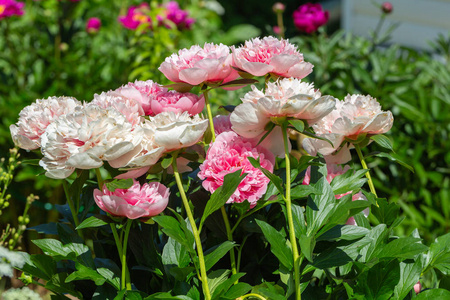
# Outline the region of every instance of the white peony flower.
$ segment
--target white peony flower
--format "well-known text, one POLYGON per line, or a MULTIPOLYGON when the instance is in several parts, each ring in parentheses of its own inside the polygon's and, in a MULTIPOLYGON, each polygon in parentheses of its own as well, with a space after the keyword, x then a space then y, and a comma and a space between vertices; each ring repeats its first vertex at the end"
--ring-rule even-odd
POLYGON ((82 107, 78 107, 74 113, 62 116, 49 125, 42 137, 42 152, 44 156, 39 164, 47 171, 46 176, 53 178, 59 179, 68 177, 75 169, 87 169, 98 168, 103 164, 103 160, 108 161, 117 159, 132 150, 140 143, 143 138, 143 131, 137 127, 134 131, 132 124, 128 122, 124 115, 112 108, 103 109, 96 105, 86 105, 82 107))
POLYGON ((28 150, 33 150, 39 148, 41 145, 41 136, 45 131, 49 124, 53 122, 58 117, 74 111, 76 107, 82 105, 82 103, 74 98, 70 97, 48 97, 50 98, 36 100, 35 103, 25 107, 19 114, 19 120, 17 123, 10 126, 10 130, 14 143, 20 148, 28 150))

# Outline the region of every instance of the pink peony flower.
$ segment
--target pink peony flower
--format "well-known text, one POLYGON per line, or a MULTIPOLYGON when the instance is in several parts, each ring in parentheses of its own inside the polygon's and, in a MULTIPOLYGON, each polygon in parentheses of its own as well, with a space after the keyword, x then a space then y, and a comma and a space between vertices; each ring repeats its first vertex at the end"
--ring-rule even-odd
POLYGON ((237 72, 231 68, 231 57, 229 47, 222 44, 217 45, 210 43, 205 43, 203 48, 197 45, 195 45, 188 49, 180 49, 177 54, 173 54, 164 60, 159 69, 168 79, 174 82, 182 82, 191 85, 198 85, 202 83, 211 83, 215 84, 220 83, 225 83, 235 79, 239 76, 237 72))
POLYGON ((13 0, 0 0, 0 20, 6 18, 13 16, 20 16, 24 14, 24 12, 23 8, 25 5, 25 3, 19 2, 17 2, 13 0))
POLYGON ((233 66, 243 71, 251 74, 255 76, 263 76, 270 73, 282 77, 292 77, 302 79, 312 72, 313 64, 304 61, 303 54, 298 51, 296 45, 290 44, 288 40, 275 38, 270 36, 262 39, 256 38, 245 42, 245 45, 238 48, 231 47, 233 58, 233 66))
POLYGON ((127 15, 118 17, 119 22, 126 28, 132 30, 134 30, 138 28, 141 24, 147 24, 148 27, 151 27, 151 19, 149 16, 150 8, 148 4, 144 2, 138 6, 131 6, 128 10, 127 15))
POLYGON ((137 80, 133 83, 131 82, 115 90, 118 93, 127 98, 133 99, 140 103, 144 111, 144 115, 155 115, 151 109, 151 102, 155 95, 159 93, 167 93, 168 89, 155 82, 151 80, 143 81, 137 81, 137 80))
POLYGON ((24 108, 19 114, 19 121, 14 125, 10 125, 10 131, 15 145, 23 149, 32 150, 39 148, 41 145, 41 136, 52 122, 60 116, 73 112, 77 106, 81 106, 83 104, 74 98, 70 97, 50 97, 46 99, 39 99, 34 103, 24 108))
POLYGON ((177 113, 189 112, 187 113, 192 116, 201 113, 205 105, 205 99, 203 95, 199 96, 191 93, 182 93, 172 90, 170 91, 162 91, 153 95, 151 99, 150 105, 152 113, 149 115, 153 116, 158 114, 162 112, 166 112, 171 111, 177 113))
POLYGON ((345 146, 339 150, 339 147, 345 140, 351 144, 351 140, 357 140, 360 134, 365 134, 369 136, 386 133, 393 126, 393 117, 391 111, 382 111, 379 102, 370 96, 354 95, 347 95, 343 101, 337 101, 335 109, 312 126, 316 134, 330 140, 333 144, 333 146, 322 140, 307 138, 303 139, 303 147, 311 156, 320 153, 337 163, 347 163, 351 158, 349 150, 351 146, 345 146))
POLYGON ((102 192, 98 189, 94 190, 94 199, 98 206, 104 211, 114 216, 122 217, 126 217, 130 219, 147 218, 160 214, 167 206, 170 192, 167 187, 157 182, 146 183, 141 186, 139 182, 133 179, 133 185, 128 189, 117 189, 113 192, 109 191, 105 184, 102 192))
POLYGON ((215 133, 216 136, 224 132, 228 132, 233 130, 231 128, 232 126, 230 119, 230 115, 218 115, 213 118, 213 121, 215 133))
POLYGON ((89 33, 97 33, 99 30, 101 26, 101 21, 99 18, 93 17, 91 18, 89 18, 86 24, 86 31, 89 33))
MULTIPOLYGON (((163 16, 158 16, 159 21, 163 24, 169 21, 173 23, 179 30, 186 29, 191 29, 191 27, 195 21, 193 18, 189 18, 187 11, 181 9, 176 1, 170 1, 163 6, 165 9, 163 16)), ((171 26, 165 25, 169 28, 171 26)))
POLYGON ((205 189, 212 193, 219 187, 222 186, 225 175, 240 170, 247 175, 227 202, 228 203, 240 203, 246 200, 250 202, 251 207, 254 207, 259 199, 263 196, 266 191, 269 180, 259 169, 254 168, 246 157, 252 157, 259 160, 262 167, 272 172, 275 160, 271 152, 260 146, 256 146, 256 144, 240 137, 235 132, 225 132, 218 135, 208 150, 205 161, 200 166, 199 178, 204 180, 202 184, 205 189))
MULTIPOLYGON (((327 175, 326 180, 330 183, 335 177, 343 174, 351 168, 347 165, 343 168, 336 164, 331 164, 327 163, 327 175)), ((304 185, 309 185, 311 177, 311 166, 306 171, 304 179, 302 183, 304 185)), ((360 191, 352 196, 352 201, 361 200, 367 200, 365 196, 360 191)), ((346 225, 356 225, 356 221, 355 221, 354 217, 351 217, 347 220, 346 225)), ((343 194, 339 194, 335 195, 336 199, 340 199, 344 196, 352 193, 352 190, 343 194)), ((366 218, 370 212, 368 208, 363 211, 366 218)))
POLYGON ((310 34, 316 31, 320 27, 324 25, 328 22, 329 16, 329 11, 323 11, 321 4, 317 3, 313 4, 314 3, 307 3, 302 5, 296 10, 295 10, 293 14, 294 24, 298 30, 310 34))

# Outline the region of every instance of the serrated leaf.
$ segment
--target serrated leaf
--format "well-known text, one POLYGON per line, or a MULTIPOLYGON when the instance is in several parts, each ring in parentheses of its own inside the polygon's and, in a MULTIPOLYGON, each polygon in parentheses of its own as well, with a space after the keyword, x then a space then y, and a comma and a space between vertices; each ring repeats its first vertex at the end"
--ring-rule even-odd
POLYGON ((281 233, 276 230, 275 228, 263 221, 256 219, 256 222, 261 229, 265 237, 271 246, 271 251, 288 270, 291 270, 293 267, 293 260, 292 251, 286 243, 286 240, 281 233))
POLYGON ((370 139, 376 142, 380 146, 390 150, 393 151, 393 144, 391 140, 386 136, 381 134, 377 135, 374 135, 370 137, 370 139))
POLYGON ((133 179, 129 178, 127 179, 115 179, 109 182, 105 182, 105 184, 108 190, 112 192, 113 192, 117 189, 129 189, 133 184, 133 179))

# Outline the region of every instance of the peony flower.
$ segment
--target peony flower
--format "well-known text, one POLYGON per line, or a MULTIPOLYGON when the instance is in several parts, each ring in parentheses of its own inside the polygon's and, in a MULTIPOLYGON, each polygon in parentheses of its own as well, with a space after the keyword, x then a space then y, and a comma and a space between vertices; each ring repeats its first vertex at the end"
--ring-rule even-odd
POLYGON ((131 98, 127 98, 116 92, 111 91, 109 92, 103 92, 99 95, 100 94, 95 94, 93 99, 90 105, 96 105, 104 109, 111 107, 123 114, 130 123, 135 127, 139 124, 144 113, 143 109, 138 101, 131 98))
MULTIPOLYGON (((170 1, 162 6, 165 8, 163 16, 159 15, 158 20, 163 24, 167 22, 167 20, 173 23, 179 30, 186 29, 191 29, 192 24, 196 21, 192 18, 188 18, 188 12, 184 10, 180 9, 179 4, 175 1, 170 1)), ((165 25, 169 28, 171 26, 165 25)))
POLYGON ((155 82, 151 80, 143 81, 137 81, 137 80, 133 83, 129 83, 115 90, 118 93, 127 98, 133 99, 140 103, 144 111, 145 115, 155 115, 151 109, 151 101, 155 95, 161 92, 166 93, 168 89, 155 82))
POLYGON ((167 187, 157 182, 146 183, 141 186, 139 182, 133 179, 133 185, 128 189, 117 189, 113 192, 107 189, 106 185, 103 186, 103 192, 98 189, 94 190, 94 199, 98 206, 104 211, 114 216, 122 217, 126 217, 130 219, 147 218, 160 214, 167 206, 170 192, 167 187))
POLYGON ((145 123, 154 130, 154 139, 155 143, 165 148, 167 152, 191 146, 199 142, 208 126, 208 120, 205 120, 196 115, 192 117, 186 112, 180 114, 172 112, 162 112, 154 117, 150 117, 150 122, 145 123))
POLYGON ((298 51, 296 46, 292 44, 287 40, 280 39, 270 36, 262 39, 256 38, 245 42, 245 45, 238 48, 231 47, 233 59, 233 67, 256 76, 263 76, 269 73, 281 77, 292 77, 302 79, 312 72, 313 64, 304 61, 303 54, 298 51))
POLYGON ((230 119, 230 115, 218 115, 213 118, 213 121, 215 133, 216 136, 224 132, 228 132, 233 130, 231 128, 232 126, 230 119))
POLYGON ((293 14, 294 24, 298 30, 310 34, 316 31, 320 27, 324 25, 328 22, 329 16, 329 11, 323 11, 321 4, 317 3, 313 4, 314 3, 307 3, 302 5, 296 10, 295 10, 293 14))
POLYGON ((153 116, 158 114, 162 112, 166 112, 171 111, 177 113, 189 112, 187 113, 192 116, 201 113, 205 105, 205 99, 203 95, 199 96, 195 94, 189 93, 182 93, 172 90, 170 91, 162 91, 158 93, 153 94, 151 98, 150 105, 152 113, 149 115, 153 116))
POLYGON ((150 7, 147 3, 143 3, 138 6, 131 6, 128 10, 127 15, 118 17, 119 22, 126 28, 131 30, 135 30, 142 24, 147 24, 148 27, 151 27, 151 19, 148 15, 150 11, 150 7))
MULTIPOLYGON (((327 163, 327 175, 326 179, 329 184, 335 177, 343 174, 351 168, 347 165, 343 168, 336 164, 327 163)), ((302 184, 305 185, 309 185, 311 178, 311 167, 307 168, 302 184)), ((360 191, 352 196, 352 201, 361 200, 367 200, 365 196, 360 191)), ((356 220, 355 222, 354 217, 351 217, 347 220, 346 225, 356 225, 356 220)), ((343 194, 339 194, 335 195, 335 198, 338 199, 342 198, 344 196, 352 193, 352 190, 343 194)), ((368 208, 363 211, 366 218, 370 212, 368 208)))
POLYGON ((0 0, 0 20, 6 18, 13 16, 20 16, 24 14, 24 12, 23 8, 25 5, 25 3, 19 2, 12 0, 0 0))
POLYGON ((91 169, 101 167, 104 159, 106 161, 117 159, 135 148, 141 141, 143 137, 143 131, 138 128, 134 129, 131 123, 127 121, 124 115, 111 107, 104 109, 96 105, 86 105, 77 107, 75 112, 61 116, 52 122, 41 137, 41 149, 43 156, 39 164, 46 170, 46 176, 51 178, 62 179, 71 175, 75 169, 91 169))
POLYGON ((180 49, 177 54, 173 54, 164 60, 159 69, 168 79, 174 82, 182 82, 191 85, 198 85, 202 83, 211 83, 215 84, 228 82, 235 79, 239 76, 237 72, 231 68, 231 59, 229 47, 222 44, 217 45, 210 43, 205 43, 203 48, 197 45, 195 45, 188 49, 180 49))
POLYGON ((266 191, 269 180, 260 170, 252 166, 247 157, 252 157, 259 160, 262 167, 272 172, 275 160, 271 152, 264 148, 250 141, 239 136, 233 132, 223 132, 217 136, 215 142, 213 142, 208 150, 205 161, 200 166, 199 178, 204 180, 202 184, 205 189, 212 193, 218 188, 223 185, 224 176, 242 169, 242 173, 246 173, 247 175, 227 202, 228 203, 240 203, 246 200, 250 201, 250 206, 254 207, 259 199, 263 196, 266 191))
POLYGON ((99 30, 101 26, 101 21, 99 18, 93 17, 91 18, 89 18, 86 24, 86 31, 89 33, 97 33, 99 30))
POLYGON ((322 140, 307 138, 303 139, 303 147, 309 154, 314 155, 321 153, 337 163, 347 163, 351 158, 349 151, 351 145, 345 145, 339 150, 340 145, 345 141, 351 144, 351 140, 356 141, 360 135, 366 135, 368 136, 385 133, 390 130, 393 124, 393 117, 391 111, 382 111, 380 105, 376 99, 370 96, 354 95, 347 95, 343 101, 337 101, 335 109, 329 114, 312 126, 316 134, 322 137, 329 139, 333 144, 333 146, 322 140), (335 157, 329 156, 339 154, 335 157))
POLYGON ((48 97, 50 98, 36 100, 35 103, 25 107, 19 114, 19 121, 14 125, 10 125, 10 131, 15 145, 23 149, 32 150, 39 148, 41 145, 41 135, 43 134, 50 123, 60 116, 73 112, 77 106, 81 106, 81 102, 71 97, 48 97))
POLYGON ((320 91, 315 91, 312 84, 306 83, 294 78, 286 78, 273 83, 269 82, 264 93, 252 85, 252 91, 248 93, 242 98, 243 104, 238 105, 230 116, 233 130, 244 137, 253 138, 261 135, 265 130, 265 126, 270 122, 272 117, 290 117, 305 120, 310 124, 315 122, 332 111, 335 105, 335 99, 330 96, 321 96, 320 91))

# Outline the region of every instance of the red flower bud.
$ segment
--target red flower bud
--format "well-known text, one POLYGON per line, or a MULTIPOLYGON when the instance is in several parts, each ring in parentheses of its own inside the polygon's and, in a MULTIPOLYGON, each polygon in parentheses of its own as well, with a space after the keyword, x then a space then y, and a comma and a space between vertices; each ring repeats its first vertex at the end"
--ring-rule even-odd
POLYGON ((392 3, 388 2, 384 2, 381 7, 382 11, 386 14, 390 14, 392 12, 393 8, 393 7, 392 3))

